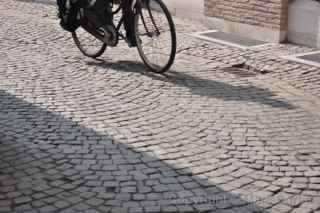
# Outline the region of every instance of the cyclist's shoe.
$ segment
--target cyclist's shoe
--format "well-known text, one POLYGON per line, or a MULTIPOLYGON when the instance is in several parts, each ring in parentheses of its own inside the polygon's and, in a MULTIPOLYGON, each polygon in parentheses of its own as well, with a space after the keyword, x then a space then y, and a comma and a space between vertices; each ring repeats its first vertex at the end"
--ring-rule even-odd
POLYGON ((136 41, 134 40, 130 40, 128 41, 129 47, 136 47, 137 45, 136 41))
POLYGON ((129 47, 136 47, 137 45, 137 43, 134 35, 131 35, 134 33, 126 33, 126 36, 129 47))

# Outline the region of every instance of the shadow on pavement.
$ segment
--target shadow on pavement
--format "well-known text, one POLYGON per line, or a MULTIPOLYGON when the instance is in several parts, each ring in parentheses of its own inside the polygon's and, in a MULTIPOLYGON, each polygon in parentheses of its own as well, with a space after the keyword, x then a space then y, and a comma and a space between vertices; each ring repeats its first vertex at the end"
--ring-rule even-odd
POLYGON ((16 97, 4 91, 0 91, 0 209, 4 212, 139 212, 218 212, 229 212, 230 208, 238 212, 263 211, 258 206, 237 195, 224 191, 203 177, 184 173, 173 165, 164 162, 148 153, 136 150, 125 144, 118 142, 106 134, 101 134, 66 117, 49 111, 43 106, 37 106, 16 97))
POLYGON ((188 88, 192 93, 197 95, 217 98, 218 99, 222 99, 226 101, 232 101, 255 102, 270 106, 276 108, 294 109, 296 107, 283 100, 278 100, 274 98, 275 94, 271 91, 267 89, 263 89, 252 85, 241 86, 236 86, 219 81, 208 79, 204 79, 177 71, 171 70, 167 73, 161 75, 155 73, 149 72, 143 64, 139 62, 129 61, 108 62, 100 59, 100 60, 93 61, 87 62, 87 65, 98 66, 108 69, 111 69, 128 72, 134 72, 142 74, 156 80, 163 81, 169 83, 175 84, 179 86, 188 88))

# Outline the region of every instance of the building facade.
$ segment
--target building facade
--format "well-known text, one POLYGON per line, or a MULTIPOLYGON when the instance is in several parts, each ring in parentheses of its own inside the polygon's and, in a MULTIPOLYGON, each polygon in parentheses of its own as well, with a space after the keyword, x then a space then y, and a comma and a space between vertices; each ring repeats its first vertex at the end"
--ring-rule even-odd
POLYGON ((318 0, 164 0, 169 6, 174 14, 181 16, 185 16, 190 18, 203 20, 211 28, 252 38, 265 41, 278 43, 287 41, 316 47, 320 47, 320 20, 320 4, 318 0))
POLYGON ((288 0, 205 0, 205 14, 210 25, 220 29, 223 31, 242 35, 265 41, 280 42, 284 40, 286 36, 287 16, 288 0))

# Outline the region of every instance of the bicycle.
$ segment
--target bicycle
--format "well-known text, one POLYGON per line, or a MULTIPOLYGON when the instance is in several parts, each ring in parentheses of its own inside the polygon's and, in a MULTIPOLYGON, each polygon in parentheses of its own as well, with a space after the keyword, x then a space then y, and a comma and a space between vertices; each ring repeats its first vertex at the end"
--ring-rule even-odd
POLYGON ((160 0, 135 0, 132 4, 132 8, 134 13, 132 24, 135 26, 128 26, 134 29, 134 45, 121 30, 122 29, 127 27, 124 23, 124 17, 125 13, 123 13, 125 0, 111 0, 111 10, 105 12, 105 14, 112 18, 112 22, 104 25, 105 27, 96 28, 94 23, 88 18, 90 14, 86 8, 80 8, 80 27, 76 30, 72 32, 72 37, 76 45, 83 54, 88 57, 96 58, 102 55, 108 46, 115 47, 118 45, 119 40, 123 40, 127 43, 129 47, 136 46, 143 63, 152 71, 158 73, 163 73, 170 69, 175 59, 177 44, 175 26, 171 15, 165 4, 160 0), (94 50, 89 50, 88 47, 94 47, 94 50), (84 40, 81 38, 85 35, 86 36, 84 40), (120 19, 118 15, 121 10, 120 19), (94 41, 89 40, 94 38, 94 41), (87 45, 88 41, 91 43, 87 45))

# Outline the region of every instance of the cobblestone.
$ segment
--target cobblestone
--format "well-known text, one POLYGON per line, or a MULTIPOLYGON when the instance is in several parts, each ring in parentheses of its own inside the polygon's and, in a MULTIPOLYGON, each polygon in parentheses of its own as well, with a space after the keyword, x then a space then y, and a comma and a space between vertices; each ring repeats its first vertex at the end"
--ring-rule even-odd
POLYGON ((317 100, 320 93, 316 77, 310 87, 311 79, 318 73, 318 69, 288 62, 278 58, 279 54, 307 51, 311 49, 289 45, 272 45, 246 51, 196 40, 186 34, 206 29, 202 26, 175 17, 179 41, 176 63, 172 70, 165 75, 157 75, 146 71, 134 49, 128 49, 121 41, 117 49, 108 49, 99 61, 85 58, 76 48, 68 34, 60 29, 55 15, 56 9, 49 5, 9 0, 0 0, 0 18, 1 24, 0 43, 0 177, 0 212, 148 212, 260 212, 314 212, 319 209, 320 186, 318 180, 320 176, 320 114, 317 100), (255 67, 268 67, 272 72, 264 75, 242 76, 228 71, 232 66, 242 63, 255 67))

